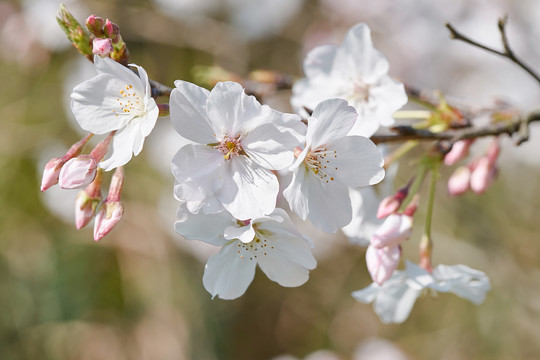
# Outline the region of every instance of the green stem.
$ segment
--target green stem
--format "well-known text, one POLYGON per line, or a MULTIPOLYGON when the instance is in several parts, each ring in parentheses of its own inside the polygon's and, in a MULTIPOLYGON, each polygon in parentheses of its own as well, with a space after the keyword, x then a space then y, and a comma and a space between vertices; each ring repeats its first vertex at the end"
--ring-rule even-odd
POLYGON ((398 160, 407 153, 411 150, 418 145, 419 141, 417 140, 409 140, 404 143, 397 149, 388 156, 385 158, 385 162, 384 167, 386 169, 394 162, 398 160))
POLYGON ((427 173, 428 168, 427 164, 423 163, 419 165, 419 167, 413 183, 410 188, 409 191, 408 195, 406 199, 403 203, 401 207, 403 209, 407 208, 407 207, 414 197, 414 196, 418 191, 427 173))
POLYGON ((439 174, 438 171, 439 162, 435 162, 431 170, 431 177, 428 202, 426 217, 424 229, 424 235, 429 238, 431 238, 431 233, 432 217, 434 204, 436 185, 439 174))

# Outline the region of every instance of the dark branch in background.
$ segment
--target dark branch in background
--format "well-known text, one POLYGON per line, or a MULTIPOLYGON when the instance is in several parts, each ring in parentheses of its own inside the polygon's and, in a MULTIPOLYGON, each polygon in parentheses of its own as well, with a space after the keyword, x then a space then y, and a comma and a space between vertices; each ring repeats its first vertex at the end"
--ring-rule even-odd
POLYGON ((471 45, 479 48, 494 54, 507 58, 516 64, 531 75, 536 81, 540 83, 540 76, 529 66, 521 60, 516 57, 514 53, 510 47, 506 33, 507 16, 498 20, 498 28, 501 35, 501 40, 504 50, 505 51, 500 51, 481 44, 475 41, 459 32, 448 22, 446 25, 450 32, 450 37, 453 39, 460 40, 471 45))
POLYGON ((509 136, 516 135, 515 142, 518 145, 528 140, 528 127, 530 123, 540 121, 540 112, 535 112, 524 118, 517 118, 503 122, 487 125, 483 127, 473 127, 464 129, 460 129, 436 133, 423 129, 416 129, 411 126, 396 126, 389 129, 397 133, 396 134, 382 135, 375 135, 370 138, 375 143, 382 143, 397 142, 409 140, 443 140, 450 141, 452 144, 460 140, 491 136, 495 136, 503 134, 508 134, 509 136))

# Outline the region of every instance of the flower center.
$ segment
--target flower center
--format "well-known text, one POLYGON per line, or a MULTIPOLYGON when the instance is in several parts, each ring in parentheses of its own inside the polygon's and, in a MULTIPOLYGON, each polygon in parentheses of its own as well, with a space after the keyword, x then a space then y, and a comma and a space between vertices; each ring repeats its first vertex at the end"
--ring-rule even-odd
POLYGON ((318 147, 318 148, 310 150, 306 157, 304 161, 308 168, 316 175, 322 180, 328 183, 335 180, 333 176, 332 177, 330 173, 337 171, 339 168, 334 165, 332 165, 331 161, 337 159, 338 155, 336 150, 329 150, 325 147, 318 147))
POLYGON ((273 235, 266 230, 257 230, 254 239, 249 243, 244 243, 237 239, 237 253, 241 259, 245 260, 256 261, 258 257, 266 256, 276 250, 272 242, 272 241, 267 240, 267 235, 273 235))
POLYGON ((227 135, 225 135, 221 141, 216 147, 220 151, 224 154, 224 159, 229 160, 233 156, 240 155, 243 150, 241 144, 241 135, 236 136, 238 137, 233 138, 227 135))
POLYGON ((353 92, 351 97, 355 99, 363 102, 367 102, 369 101, 370 93, 370 85, 360 80, 356 80, 353 84, 353 92))
POLYGON ((127 85, 125 88, 120 90, 119 93, 120 96, 116 98, 116 101, 119 105, 119 110, 112 110, 116 113, 116 117, 119 114, 126 114, 128 113, 133 115, 136 117, 143 116, 145 112, 145 107, 144 100, 137 94, 132 85, 127 85))

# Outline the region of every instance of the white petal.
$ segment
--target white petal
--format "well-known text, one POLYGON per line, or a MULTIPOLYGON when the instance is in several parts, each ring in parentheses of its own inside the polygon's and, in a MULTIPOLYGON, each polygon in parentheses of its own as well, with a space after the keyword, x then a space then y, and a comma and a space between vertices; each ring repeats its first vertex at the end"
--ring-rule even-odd
POLYGON ((173 173, 176 179, 175 190, 175 195, 180 199, 190 201, 204 201, 209 198, 215 196, 216 192, 220 189, 223 183, 222 166, 225 160, 220 152, 205 145, 198 145, 188 144, 179 149, 172 161, 172 167, 173 173))
POLYGON ((206 110, 206 105, 210 92, 202 88, 188 82, 177 80, 175 83, 176 88, 172 90, 170 97, 170 115, 171 121, 174 127, 179 134, 188 139, 201 144, 208 144, 217 142, 215 136, 216 132, 212 125, 211 121, 208 117, 206 110))
POLYGON ((303 196, 307 197, 309 209, 308 218, 316 227, 328 233, 333 233, 335 232, 350 222, 352 217, 352 208, 347 186, 335 182, 329 183, 324 182, 310 171, 302 184, 301 191, 303 196))
POLYGON ((225 244, 224 231, 227 227, 234 223, 234 219, 226 213, 208 215, 203 213, 191 214, 185 207, 185 205, 181 205, 178 210, 177 214, 178 220, 175 224, 175 228, 176 232, 188 240, 198 240, 206 242, 210 244, 220 246, 225 244))
POLYGON ((349 193, 353 210, 352 221, 346 226, 342 230, 352 243, 363 246, 367 246, 373 233, 374 233, 383 221, 378 219, 375 210, 381 200, 377 195, 373 187, 364 187, 362 188, 350 188, 349 193))
POLYGON ((308 119, 308 127, 306 137, 306 144, 313 149, 319 146, 325 145, 333 140, 339 139, 345 136, 353 126, 357 116, 356 112, 353 107, 348 106, 346 101, 341 99, 331 99, 324 101, 317 105, 313 112, 312 117, 308 119))
MULTIPOLYGON (((368 26, 364 24, 358 24, 349 30, 343 42, 341 50, 336 56, 334 63, 333 73, 338 73, 342 74, 351 70, 355 70, 356 75, 361 76, 364 81, 371 83, 375 81, 381 76, 388 72, 389 65, 384 55, 374 48, 372 43, 370 30, 368 26)), ((348 73, 349 78, 352 75, 348 73)))
POLYGON ((124 127, 130 120, 134 118, 134 114, 121 112, 116 99, 121 96, 120 91, 125 89, 126 83, 108 75, 101 74, 76 86, 71 95, 71 108, 76 120, 82 129, 97 134, 104 134, 124 127))
POLYGON ((225 167, 224 180, 223 186, 219 194, 219 198, 225 208, 235 217, 241 220, 245 220, 263 216, 270 213, 274 210, 279 189, 279 184, 275 175, 268 170, 263 168, 245 156, 236 156, 224 163, 225 167))
POLYGON ((250 130, 261 122, 261 113, 263 109, 260 103, 252 96, 246 95, 241 85, 234 82, 220 82, 212 89, 207 102, 207 113, 213 124, 217 134, 227 134, 234 137, 250 130))
POLYGON ((224 235, 226 239, 231 240, 237 239, 244 243, 248 243, 254 240, 255 235, 255 231, 253 227, 251 222, 249 225, 238 227, 240 226, 230 226, 225 229, 224 235))
POLYGON ((387 76, 384 76, 380 81, 377 86, 370 89, 370 96, 377 105, 375 111, 375 115, 379 123, 384 126, 392 126, 395 122, 392 116, 393 113, 398 110, 406 104, 408 100, 403 84, 394 80, 387 76))
POLYGON ((280 132, 274 125, 269 123, 257 127, 247 134, 242 141, 243 148, 247 155, 256 163, 265 168, 273 170, 279 170, 290 166, 294 160, 294 148, 300 144, 295 137, 287 133, 280 132))
POLYGON ((383 179, 385 173, 383 167, 384 161, 376 145, 370 140, 364 137, 356 136, 347 136, 328 144, 328 148, 331 153, 324 159, 328 162, 324 170, 327 175, 349 186, 357 187, 377 184, 383 179))
MULTIPOLYGON (((98 56, 94 56, 94 64, 98 73, 99 74, 103 74, 117 79, 123 84, 122 89, 127 85, 131 85, 137 89, 141 94, 145 94, 146 90, 146 85, 140 77, 136 75, 133 71, 110 58, 102 58, 98 56)), ((143 69, 135 64, 131 64, 139 69, 143 69)), ((147 73, 143 70, 144 71, 143 76, 147 73)))
POLYGON ((146 111, 144 118, 138 119, 139 123, 140 123, 141 131, 144 137, 148 136, 154 128, 159 115, 159 109, 156 104, 154 98, 150 98, 147 100, 146 111))
POLYGON ((308 215, 309 209, 308 197, 303 192, 303 183, 305 182, 305 178, 308 174, 307 168, 303 165, 302 165, 296 169, 293 174, 292 179, 288 187, 283 190, 283 194, 289 205, 292 211, 293 211, 304 220, 306 220, 308 215))
POLYGON ((439 265, 433 270, 433 275, 438 282, 439 287, 430 286, 439 291, 449 291, 476 304, 480 304, 485 300, 486 292, 490 290, 490 285, 489 278, 482 272, 463 265, 457 265, 451 266, 443 265, 439 265))
POLYGON ((334 45, 322 45, 324 46, 319 46, 310 51, 306 56, 303 65, 304 72, 307 77, 315 77, 321 75, 326 75, 330 74, 332 67, 333 62, 338 49, 338 47, 334 45))
POLYGON ((372 109, 370 109, 368 105, 355 105, 355 107, 359 113, 356 121, 354 125, 349 132, 348 135, 362 136, 368 138, 375 134, 380 127, 381 126, 380 117, 378 117, 372 109))
POLYGON ((306 241, 296 237, 279 235, 281 236, 268 236, 269 243, 275 247, 274 251, 270 251, 265 255, 258 256, 258 264, 269 279, 278 283, 282 286, 291 287, 300 286, 308 280, 309 276, 309 270, 315 268, 316 262, 306 241))
POLYGON ((365 288, 355 291, 351 294, 357 301, 367 304, 373 302, 381 289, 381 286, 373 282, 372 284, 371 284, 365 288))
POLYGON ((319 103, 327 99, 339 97, 338 92, 335 87, 333 79, 324 77, 324 81, 310 81, 309 79, 305 78, 299 80, 294 83, 292 90, 291 104, 295 112, 306 118, 310 117, 308 113, 303 107, 313 111, 319 103))
POLYGON ((131 122, 114 135, 112 145, 113 150, 112 153, 108 159, 100 163, 100 167, 107 171, 109 171, 119 166, 125 165, 132 157, 134 151, 140 152, 144 139, 136 122, 131 122))
POLYGON ((223 247, 219 253, 211 257, 205 267, 203 278, 203 284, 207 291, 211 293, 213 297, 217 296, 223 299, 229 300, 237 298, 244 294, 254 277, 255 273, 256 261, 250 259, 237 253, 236 240, 223 247))
POLYGON ((398 283, 385 284, 383 285, 384 289, 380 291, 374 302, 374 309, 376 313, 380 318, 383 323, 402 323, 408 318, 416 300, 420 294, 420 290, 414 289, 408 286, 407 283, 402 281, 398 283))

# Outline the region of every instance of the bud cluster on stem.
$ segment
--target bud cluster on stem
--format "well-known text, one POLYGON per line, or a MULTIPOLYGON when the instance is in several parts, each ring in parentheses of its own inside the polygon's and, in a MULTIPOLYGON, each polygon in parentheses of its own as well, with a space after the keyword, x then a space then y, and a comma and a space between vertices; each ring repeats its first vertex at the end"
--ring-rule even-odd
POLYGON ((66 189, 75 189, 84 187, 90 184, 94 180, 98 166, 98 164, 105 155, 107 153, 110 142, 115 133, 113 130, 106 138, 96 145, 96 146, 89 155, 80 155, 71 159, 64 164, 60 171, 59 182, 60 187, 66 189))
POLYGON ((474 193, 481 194, 487 190, 495 178, 497 173, 496 161, 499 155, 500 147, 498 138, 494 138, 485 154, 482 157, 471 160, 467 166, 459 166, 449 178, 447 187, 449 195, 459 195, 464 193, 470 188, 474 193))
POLYGON ((43 173, 41 187, 41 191, 45 191, 52 186, 58 183, 60 174, 62 168, 66 162, 80 154, 86 144, 94 134, 89 134, 78 142, 72 145, 70 148, 62 158, 52 158, 46 165, 43 173))
POLYGON ((123 187, 124 179, 124 172, 123 167, 117 167, 111 181, 107 198, 100 207, 96 215, 94 226, 94 240, 98 241, 110 232, 122 218, 124 209, 120 199, 120 195, 123 187))
POLYGON ((90 15, 86 21, 86 26, 87 28, 93 36, 92 43, 92 50, 93 54, 103 57, 110 57, 123 65, 127 65, 129 54, 126 46, 121 37, 118 25, 112 22, 108 19, 105 20, 97 15, 90 15))

